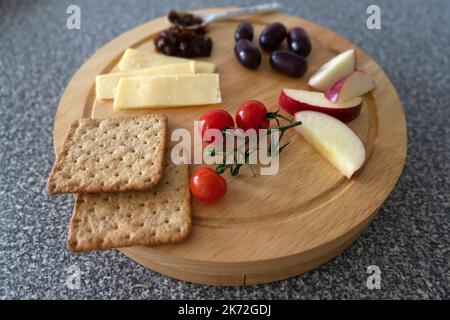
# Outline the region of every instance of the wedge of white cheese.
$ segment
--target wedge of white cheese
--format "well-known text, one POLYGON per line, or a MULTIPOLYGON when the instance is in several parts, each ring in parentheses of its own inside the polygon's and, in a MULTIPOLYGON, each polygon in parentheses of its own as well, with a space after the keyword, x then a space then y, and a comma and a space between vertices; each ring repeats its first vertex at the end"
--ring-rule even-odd
POLYGON ((178 75, 195 74, 195 69, 194 62, 185 62, 187 63, 182 63, 149 68, 130 72, 123 72, 113 73, 101 75, 96 76, 96 95, 98 99, 114 99, 116 88, 121 78, 142 77, 154 76, 159 75, 178 75))
POLYGON ((173 64, 185 63, 190 61, 194 61, 196 73, 214 73, 216 70, 216 64, 201 61, 197 61, 176 57, 167 56, 162 54, 154 53, 138 50, 132 48, 128 48, 125 52, 120 61, 118 66, 121 71, 128 71, 126 72, 158 66, 173 64))
POLYGON ((192 106, 205 105, 221 103, 221 97, 219 79, 219 74, 196 74, 194 75, 156 76, 152 77, 126 78, 120 79, 114 100, 114 109, 128 109, 192 106))

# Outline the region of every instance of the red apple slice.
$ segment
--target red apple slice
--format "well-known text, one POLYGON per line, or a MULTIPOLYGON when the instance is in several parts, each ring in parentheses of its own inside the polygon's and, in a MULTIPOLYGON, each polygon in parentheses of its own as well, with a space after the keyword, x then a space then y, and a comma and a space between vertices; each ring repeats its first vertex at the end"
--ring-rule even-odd
POLYGON ((309 110, 322 112, 346 122, 353 120, 358 116, 361 110, 362 102, 362 98, 358 97, 347 101, 343 103, 335 104, 328 100, 322 92, 318 92, 292 89, 283 89, 280 94, 279 101, 280 106, 288 112, 293 115, 298 112, 309 110))
POLYGON ((312 111, 303 111, 295 114, 295 120, 303 123, 295 128, 303 137, 311 145, 346 177, 351 178, 355 172, 361 168, 365 160, 366 154, 365 148, 363 143, 356 133, 342 122, 330 116, 323 113, 312 111))
POLYGON ((337 81, 344 76, 354 71, 356 66, 356 55, 354 49, 351 49, 336 56, 323 65, 313 74, 309 80, 308 84, 312 87, 320 91, 324 91, 331 87, 337 81))
POLYGON ((352 99, 360 96, 374 89, 375 87, 375 83, 373 79, 368 75, 364 72, 360 71, 355 71, 350 74, 345 76, 340 79, 324 93, 327 99, 334 103, 341 103, 352 99))

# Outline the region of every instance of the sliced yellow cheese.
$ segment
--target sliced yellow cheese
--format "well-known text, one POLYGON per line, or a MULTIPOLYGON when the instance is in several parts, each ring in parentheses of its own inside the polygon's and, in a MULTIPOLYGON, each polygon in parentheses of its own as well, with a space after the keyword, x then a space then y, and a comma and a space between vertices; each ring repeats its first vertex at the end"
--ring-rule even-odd
POLYGON ((121 78, 142 77, 161 75, 176 75, 195 74, 194 62, 188 62, 186 63, 182 63, 149 68, 130 72, 125 72, 113 73, 101 75, 96 76, 96 95, 98 99, 114 99, 116 88, 121 78))
POLYGON ((204 105, 221 103, 221 95, 218 74, 196 74, 194 75, 166 76, 143 77, 137 78, 122 78, 119 82, 114 100, 114 109, 129 109, 184 106, 204 105))
POLYGON ((163 65, 185 63, 185 62, 194 61, 195 65, 195 69, 197 73, 213 73, 217 70, 215 64, 201 61, 197 61, 176 57, 167 56, 162 54, 154 53, 128 48, 125 52, 121 59, 119 63, 119 69, 122 71, 131 71, 163 65))

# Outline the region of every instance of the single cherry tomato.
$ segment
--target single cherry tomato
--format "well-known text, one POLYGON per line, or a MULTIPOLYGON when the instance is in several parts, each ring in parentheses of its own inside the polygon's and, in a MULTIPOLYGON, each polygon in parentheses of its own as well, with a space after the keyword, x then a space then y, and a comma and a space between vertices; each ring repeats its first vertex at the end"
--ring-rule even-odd
POLYGON ((218 201, 223 198, 227 190, 227 184, 226 180, 212 169, 208 167, 204 167, 197 170, 192 176, 190 180, 190 188, 192 193, 199 201, 207 203, 213 203, 218 201))
POLYGON ((208 139, 204 138, 205 132, 209 129, 216 129, 221 130, 225 128, 234 128, 234 121, 232 117, 229 113, 224 110, 220 109, 215 109, 209 111, 205 113, 201 116, 200 121, 199 127, 201 136, 203 141, 214 142, 215 138, 213 137, 208 139))
POLYGON ((236 113, 236 122, 237 126, 245 131, 249 129, 254 129, 258 132, 259 129, 268 129, 270 121, 266 118, 267 110, 264 104, 256 100, 251 100, 241 105, 238 109, 236 113))

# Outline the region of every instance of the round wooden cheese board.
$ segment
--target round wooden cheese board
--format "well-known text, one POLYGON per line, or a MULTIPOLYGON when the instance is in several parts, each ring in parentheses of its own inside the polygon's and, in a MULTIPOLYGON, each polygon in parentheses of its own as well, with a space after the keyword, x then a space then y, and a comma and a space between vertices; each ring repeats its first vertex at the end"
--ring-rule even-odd
MULTIPOLYGON (((377 88, 365 96, 361 115, 348 124, 363 139, 367 152, 367 160, 362 170, 348 181, 297 134, 293 130, 284 139, 293 141, 281 155, 279 173, 273 176, 253 176, 247 167, 236 177, 226 176, 229 188, 226 197, 218 204, 204 205, 192 200, 193 226, 192 233, 184 242, 156 247, 133 247, 119 249, 122 253, 148 268, 174 278, 205 284, 222 285, 247 285, 275 281, 301 274, 333 258, 354 241, 371 221, 399 178, 405 161, 407 145, 405 119, 401 102, 392 84, 381 68, 365 53, 346 39, 327 29, 303 19, 278 13, 251 16, 210 24, 209 35, 215 43, 211 57, 202 60, 217 63, 220 78, 223 103, 219 106, 233 114, 240 104, 251 99, 260 100, 272 110, 278 109, 278 96, 282 88, 308 89, 307 80, 318 67, 336 54, 352 47, 357 48, 357 68, 367 72, 376 80, 377 88), (247 70, 239 64, 233 53, 235 28, 242 19, 253 23, 256 37, 269 22, 281 21, 288 27, 300 26, 306 29, 312 39, 313 49, 308 59, 309 68, 307 74, 300 79, 294 79, 275 72, 269 65, 269 56, 263 53, 263 62, 257 71, 247 70)), ((70 82, 62 97, 56 113, 54 132, 55 151, 61 146, 70 123, 83 117, 104 118, 130 117, 150 113, 156 110, 120 112, 113 109, 111 101, 100 101, 95 99, 95 76, 115 70, 123 52, 130 47, 154 52, 152 38, 169 25, 166 18, 161 17, 131 30, 118 37, 99 50, 81 66, 70 82)), ((157 109, 167 115, 169 120, 169 130, 182 127, 193 131, 193 122, 213 106, 157 109)), ((226 10, 220 7, 197 12, 214 12, 226 10)))

